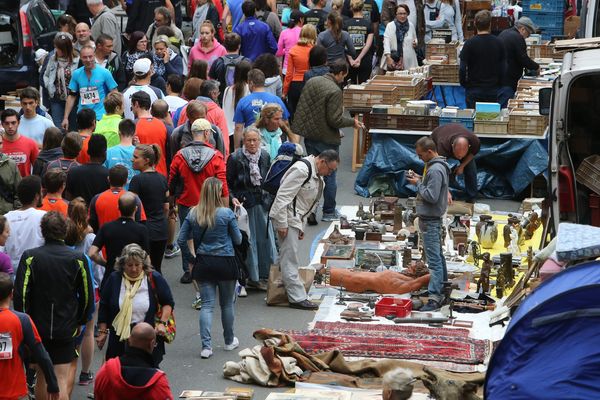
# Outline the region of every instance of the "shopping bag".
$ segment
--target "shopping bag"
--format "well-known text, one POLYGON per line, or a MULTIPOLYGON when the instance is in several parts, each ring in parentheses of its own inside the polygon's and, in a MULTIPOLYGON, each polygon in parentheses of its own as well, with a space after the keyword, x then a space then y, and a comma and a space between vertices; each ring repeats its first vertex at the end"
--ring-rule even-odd
MULTIPOLYGON (((287 296, 282 278, 282 276, 279 265, 271 265, 271 266, 267 288, 267 305, 289 305, 287 296)), ((303 283, 307 293, 308 293, 312 284, 316 272, 314 268, 308 267, 299 267, 298 272, 300 279, 303 283)))

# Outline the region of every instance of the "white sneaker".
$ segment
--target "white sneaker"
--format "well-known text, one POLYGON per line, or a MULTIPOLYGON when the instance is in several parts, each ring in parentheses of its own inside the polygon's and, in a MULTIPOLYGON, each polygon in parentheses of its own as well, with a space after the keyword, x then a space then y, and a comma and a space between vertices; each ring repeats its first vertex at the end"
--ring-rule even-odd
POLYGON ((208 348, 204 348, 206 349, 202 349, 201 354, 200 354, 202 359, 206 359, 210 358, 213 354, 213 353, 212 349, 208 348))
POLYGON ((231 351, 239 347, 239 341, 237 337, 234 337, 232 343, 228 345, 226 343, 224 346, 224 350, 229 351, 231 351))
POLYGON ((245 287, 244 286, 240 286, 238 293, 238 297, 247 297, 248 295, 245 287))

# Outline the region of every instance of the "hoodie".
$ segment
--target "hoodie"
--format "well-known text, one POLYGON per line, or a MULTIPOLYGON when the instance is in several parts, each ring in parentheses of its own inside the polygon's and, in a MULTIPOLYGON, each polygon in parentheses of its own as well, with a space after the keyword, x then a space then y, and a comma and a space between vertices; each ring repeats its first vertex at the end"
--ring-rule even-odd
POLYGON ((0 153, 0 214, 4 215, 6 213, 20 207, 21 205, 17 197, 17 188, 21 180, 21 176, 14 160, 13 160, 5 154, 0 153))
POLYGON ((270 93, 278 97, 282 96, 283 85, 280 75, 272 77, 266 78, 265 83, 265 91, 270 93))
POLYGON ((210 68, 215 59, 216 59, 227 54, 226 49, 215 39, 213 39, 213 48, 209 51, 202 49, 201 45, 201 41, 198 41, 190 50, 188 58, 188 73, 191 68, 193 61, 198 60, 205 60, 208 64, 208 71, 210 68))
POLYGON ((46 165, 50 162, 59 158, 63 157, 62 147, 58 147, 50 149, 40 151, 40 152, 33 166, 32 174, 36 175, 41 177, 46 165))
POLYGON ((446 212, 448 204, 448 191, 450 170, 445 157, 437 156, 426 163, 426 170, 422 179, 417 184, 417 190, 416 207, 417 215, 423 220, 441 218, 446 212))

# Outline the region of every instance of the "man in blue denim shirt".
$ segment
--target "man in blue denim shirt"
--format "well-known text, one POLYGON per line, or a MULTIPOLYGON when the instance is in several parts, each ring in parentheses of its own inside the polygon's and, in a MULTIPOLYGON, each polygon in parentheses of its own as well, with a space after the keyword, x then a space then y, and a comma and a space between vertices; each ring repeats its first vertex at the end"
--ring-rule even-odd
POLYGON ((447 280, 446 262, 443 254, 442 241, 442 217, 446 212, 448 204, 449 167, 444 158, 438 155, 435 142, 430 137, 422 137, 416 143, 416 152, 419 158, 426 163, 422 178, 410 170, 407 174, 408 182, 417 186, 417 192, 416 209, 419 220, 419 228, 423 238, 425 255, 430 273, 430 279, 428 288, 429 296, 428 303, 419 311, 430 311, 439 309, 444 299, 442 292, 443 282, 447 280))

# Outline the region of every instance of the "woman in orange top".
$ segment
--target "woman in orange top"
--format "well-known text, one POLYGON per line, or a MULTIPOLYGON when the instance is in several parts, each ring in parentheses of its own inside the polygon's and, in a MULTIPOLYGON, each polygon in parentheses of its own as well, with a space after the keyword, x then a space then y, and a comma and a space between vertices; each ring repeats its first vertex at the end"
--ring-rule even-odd
POLYGON ((288 54, 288 59, 287 72, 285 76, 283 91, 283 97, 287 99, 287 103, 290 119, 292 118, 299 100, 301 91, 303 87, 304 73, 309 70, 309 53, 311 49, 315 44, 317 35, 315 25, 307 24, 302 27, 299 39, 297 44, 291 48, 288 54))

